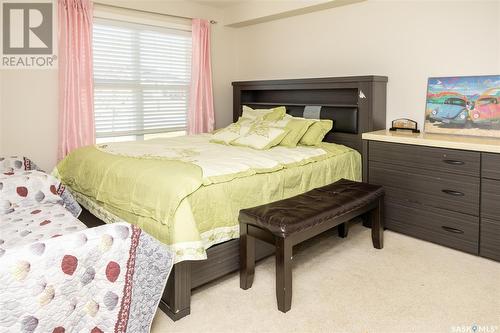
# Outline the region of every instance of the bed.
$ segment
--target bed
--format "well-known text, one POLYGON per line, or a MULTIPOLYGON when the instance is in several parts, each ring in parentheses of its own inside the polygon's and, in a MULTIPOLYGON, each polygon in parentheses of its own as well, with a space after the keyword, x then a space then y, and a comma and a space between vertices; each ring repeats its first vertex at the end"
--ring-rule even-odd
MULTIPOLYGON (((138 226, 170 247, 176 254, 176 262, 159 307, 173 319, 177 320, 190 313, 190 297, 192 289, 238 269, 238 214, 239 210, 299 194, 316 187, 328 184, 342 178, 362 180, 362 147, 361 132, 385 128, 385 97, 386 77, 367 76, 334 78, 240 82, 233 82, 233 118, 237 121, 243 106, 261 107, 285 106, 290 115, 333 119, 334 127, 319 147, 300 147, 296 148, 276 147, 266 151, 254 151, 250 149, 209 143, 210 135, 154 140, 137 143, 112 143, 88 147, 64 161, 58 167, 59 176, 86 210, 82 219, 90 225, 100 221, 111 223, 122 219, 138 226)), ((263 243, 257 245, 257 258, 262 258, 273 253, 273 248, 263 243)))

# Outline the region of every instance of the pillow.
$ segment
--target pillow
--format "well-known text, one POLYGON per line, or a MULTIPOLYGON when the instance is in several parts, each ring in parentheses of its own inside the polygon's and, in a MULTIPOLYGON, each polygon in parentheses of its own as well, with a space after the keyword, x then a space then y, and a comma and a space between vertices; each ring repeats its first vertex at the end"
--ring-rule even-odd
POLYGON ((307 130, 303 137, 301 138, 299 143, 302 145, 314 146, 320 144, 328 132, 332 129, 333 125, 333 121, 328 119, 324 119, 322 120, 314 120, 314 122, 307 130))
POLYGON ((288 132, 279 145, 287 147, 296 147, 299 142, 304 135, 307 131, 315 122, 314 120, 295 117, 290 116, 286 115, 284 119, 280 121, 277 121, 278 127, 283 127, 279 125, 280 123, 284 123, 284 128, 288 130, 288 132))
POLYGON ((278 107, 269 109, 253 109, 243 104, 242 111, 242 118, 245 118, 255 120, 282 120, 286 113, 286 108, 283 106, 278 107))
POLYGON ((6 157, 0 156, 0 173, 10 174, 20 172, 27 170, 38 170, 38 167, 29 159, 25 157, 18 156, 14 156, 6 157))
POLYGON ((273 126, 276 122, 262 121, 257 121, 252 124, 250 130, 244 135, 231 142, 231 145, 243 146, 248 147, 255 149, 261 150, 268 149, 279 144, 287 134, 289 130, 285 128, 281 128, 273 126))
POLYGON ((212 138, 208 141, 215 143, 229 144, 230 142, 235 140, 248 132, 254 121, 240 117, 238 121, 224 128, 218 130, 212 134, 212 138))

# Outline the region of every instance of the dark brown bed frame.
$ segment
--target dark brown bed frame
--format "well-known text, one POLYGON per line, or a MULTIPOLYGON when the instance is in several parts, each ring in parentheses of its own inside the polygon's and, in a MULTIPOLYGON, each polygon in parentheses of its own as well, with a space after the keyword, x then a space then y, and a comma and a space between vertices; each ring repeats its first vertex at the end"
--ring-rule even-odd
MULTIPOLYGON (((303 116, 305 106, 321 106, 320 117, 334 120, 333 130, 325 137, 324 141, 346 145, 363 153, 362 133, 386 128, 386 87, 388 78, 384 76, 355 76, 353 77, 337 77, 300 79, 233 82, 233 118, 235 122, 241 114, 243 104, 255 108, 267 108, 277 106, 285 106, 290 115, 303 116)), ((167 315, 175 321, 190 314, 190 302, 192 290, 239 269, 239 239, 235 239, 209 247, 206 261, 184 261, 174 265, 159 306, 167 315)), ((274 247, 262 241, 256 241, 256 261, 274 253, 274 247)), ((86 211, 80 217, 89 227, 103 223, 86 211)), ((366 169, 363 161, 363 178, 366 169)))

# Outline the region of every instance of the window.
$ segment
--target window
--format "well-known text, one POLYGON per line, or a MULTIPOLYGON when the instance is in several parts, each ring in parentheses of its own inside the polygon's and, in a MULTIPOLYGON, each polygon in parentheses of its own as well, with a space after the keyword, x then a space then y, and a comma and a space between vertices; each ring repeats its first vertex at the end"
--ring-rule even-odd
POLYGON ((191 32, 185 31, 106 19, 95 19, 93 37, 94 77, 94 104, 97 142, 148 138, 148 136, 157 137, 159 133, 183 132, 186 128, 191 65, 191 32))

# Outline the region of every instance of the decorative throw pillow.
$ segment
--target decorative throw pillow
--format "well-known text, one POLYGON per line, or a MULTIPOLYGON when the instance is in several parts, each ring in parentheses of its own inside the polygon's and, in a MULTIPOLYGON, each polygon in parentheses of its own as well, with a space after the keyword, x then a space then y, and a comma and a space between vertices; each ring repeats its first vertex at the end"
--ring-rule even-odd
POLYGON ((308 128, 306 132, 300 140, 299 144, 303 145, 314 146, 320 144, 328 132, 332 129, 333 125, 333 121, 328 119, 324 119, 322 120, 315 120, 313 124, 308 128))
POLYGON ((253 109, 243 104, 242 111, 242 118, 245 118, 255 120, 270 120, 268 121, 277 120, 282 120, 286 113, 286 108, 283 106, 278 107, 269 109, 253 109))
POLYGON ((215 143, 229 144, 233 141, 242 136, 248 133, 254 121, 240 117, 238 121, 222 129, 220 129, 213 133, 212 138, 208 141, 215 143))
POLYGON ((289 130, 285 128, 274 127, 275 122, 263 121, 259 121, 253 123, 249 131, 244 135, 231 142, 232 145, 243 146, 261 150, 268 149, 279 144, 287 134, 289 130))
POLYGON ((29 159, 25 157, 17 156, 7 156, 9 157, 0 156, 0 173, 5 174, 10 174, 20 172, 27 170, 38 170, 38 167, 29 159))
POLYGON ((285 115, 284 119, 276 122, 276 127, 282 127, 288 130, 288 132, 279 145, 287 147, 296 147, 297 145, 308 129, 315 122, 314 120, 295 117, 285 115))

